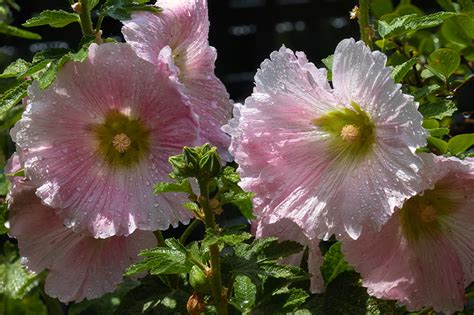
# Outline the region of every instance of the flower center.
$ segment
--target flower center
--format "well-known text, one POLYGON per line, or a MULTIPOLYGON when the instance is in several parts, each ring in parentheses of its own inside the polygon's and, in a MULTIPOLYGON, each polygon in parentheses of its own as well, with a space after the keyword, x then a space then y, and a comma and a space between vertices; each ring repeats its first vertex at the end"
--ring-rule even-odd
POLYGON ((122 133, 120 133, 115 136, 112 141, 112 144, 116 150, 120 153, 124 153, 129 148, 131 144, 131 140, 130 139, 126 134, 122 133))
POLYGON ((409 241, 415 241, 422 237, 432 236, 442 232, 441 222, 444 217, 452 213, 459 205, 452 199, 449 187, 445 187, 441 185, 437 185, 431 190, 427 190, 422 193, 407 200, 400 211, 400 222, 402 231, 409 241))
POLYGON ((351 104, 352 108, 344 108, 326 113, 326 114, 312 121, 312 123, 320 128, 329 135, 329 152, 339 161, 344 162, 358 160, 366 156, 371 150, 375 141, 375 125, 367 114, 356 104, 353 101, 351 104))
POLYGON ((343 140, 351 142, 356 141, 359 136, 360 132, 358 127, 354 125, 350 124, 349 125, 345 125, 342 129, 340 133, 340 135, 343 140))
POLYGON ((419 214, 418 212, 421 221, 425 223, 427 223, 434 222, 436 219, 436 212, 435 208, 431 205, 427 205, 419 209, 419 214))
POLYGON ((116 110, 112 110, 106 115, 103 123, 95 125, 91 127, 97 141, 97 150, 99 154, 111 168, 115 169, 122 168, 129 168, 137 165, 142 158, 149 152, 149 140, 150 132, 145 123, 141 120, 122 113, 116 110))

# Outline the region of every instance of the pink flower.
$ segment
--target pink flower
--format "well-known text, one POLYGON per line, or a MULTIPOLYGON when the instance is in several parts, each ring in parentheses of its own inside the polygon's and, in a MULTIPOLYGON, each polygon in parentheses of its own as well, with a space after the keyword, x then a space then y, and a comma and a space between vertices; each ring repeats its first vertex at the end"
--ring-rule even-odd
POLYGON ((128 235, 138 228, 144 230, 166 229, 171 225, 176 226, 179 221, 187 222, 192 215, 181 206, 183 199, 174 194, 153 196, 153 183, 168 181, 169 166, 168 157, 180 153, 184 145, 193 145, 197 135, 198 125, 177 84, 169 79, 166 69, 152 66, 137 56, 127 44, 104 44, 90 46, 88 59, 82 63, 70 62, 66 64, 51 87, 43 91, 34 85, 29 92, 29 104, 21 119, 11 132, 27 174, 37 189, 36 194, 47 205, 55 209, 65 220, 66 226, 79 230, 88 229, 94 237, 105 238, 114 235, 128 235))
POLYGON ((379 298, 398 300, 410 310, 418 310, 424 307, 433 307, 436 312, 451 313, 462 310, 465 302, 464 288, 474 281, 474 214, 473 210, 474 194, 474 161, 461 161, 454 158, 446 158, 425 154, 423 159, 426 161, 424 191, 406 201, 402 208, 396 212, 380 232, 364 231, 358 240, 344 240, 342 248, 346 258, 363 277, 363 285, 368 288, 368 293, 379 298))
POLYGON ((162 13, 138 12, 133 14, 131 21, 125 21, 122 31, 126 40, 135 50, 139 56, 157 65, 166 64, 172 68, 176 77, 184 85, 185 93, 190 99, 192 108, 200 118, 200 131, 201 143, 208 142, 217 147, 226 160, 232 160, 227 151, 230 141, 229 137, 220 128, 231 118, 232 106, 225 88, 221 81, 214 75, 214 65, 217 55, 215 49, 209 45, 208 40, 209 25, 207 0, 159 0, 155 4, 163 9, 162 13))
MULTIPOLYGON (((61 219, 56 215, 54 210, 42 204, 40 199, 35 196, 34 189, 26 178, 16 177, 14 185, 9 195, 10 225, 10 236, 17 238, 22 262, 30 271, 39 273, 48 268, 49 272, 45 284, 45 290, 48 295, 59 298, 62 302, 79 301, 85 298, 92 299, 114 290, 122 280, 122 275, 125 269, 132 263, 138 260, 137 254, 142 250, 157 245, 153 232, 137 231, 128 236, 116 236, 106 239, 96 239, 86 232, 76 233, 64 226, 61 219)), ((14 154, 9 165, 9 170, 18 170, 18 162, 14 154)))
POLYGON ((332 88, 328 83, 326 70, 317 68, 306 60, 304 53, 295 53, 284 47, 270 55, 270 59, 263 62, 255 77, 256 87, 251 97, 247 98, 244 106, 236 106, 233 120, 224 129, 232 136, 231 151, 240 167, 243 189, 257 193, 256 212, 262 216, 289 217, 302 227, 311 238, 323 237, 327 238, 332 234, 349 235, 356 240, 365 224, 378 228, 389 219, 395 208, 401 205, 405 199, 417 193, 420 180, 417 171, 422 161, 413 153, 417 147, 425 144, 425 132, 421 126, 422 118, 412 97, 403 94, 390 77, 391 69, 385 66, 386 56, 379 52, 372 52, 362 43, 346 38, 337 47, 334 55, 332 88))
MULTIPOLYGON (((277 237, 280 241, 289 240, 297 242, 305 246, 307 246, 309 251, 308 262, 309 273, 311 274, 311 284, 310 289, 312 293, 321 293, 324 289, 324 285, 320 269, 323 263, 323 258, 321 255, 319 248, 319 239, 309 239, 304 233, 301 227, 291 220, 285 218, 273 221, 269 218, 260 218, 260 219, 252 223, 252 228, 256 237, 256 238, 271 237, 277 237)), ((283 259, 281 263, 296 266, 300 266, 304 250, 302 252, 283 259)))

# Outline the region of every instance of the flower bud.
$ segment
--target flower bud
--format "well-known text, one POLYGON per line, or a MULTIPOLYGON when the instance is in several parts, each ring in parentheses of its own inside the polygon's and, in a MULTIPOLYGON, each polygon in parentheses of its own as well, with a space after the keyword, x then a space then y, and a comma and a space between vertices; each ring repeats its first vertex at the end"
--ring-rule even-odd
POLYGON ((199 293, 195 291, 189 298, 186 305, 188 313, 191 315, 198 315, 205 311, 205 304, 203 298, 199 293))

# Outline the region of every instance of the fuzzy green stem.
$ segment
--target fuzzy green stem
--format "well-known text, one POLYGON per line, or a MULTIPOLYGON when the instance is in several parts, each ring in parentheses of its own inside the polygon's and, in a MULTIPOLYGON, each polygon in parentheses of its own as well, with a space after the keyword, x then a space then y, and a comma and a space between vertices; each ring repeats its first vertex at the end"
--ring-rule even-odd
POLYGON ((80 2, 81 6, 81 12, 79 13, 80 17, 81 23, 82 32, 84 36, 94 36, 95 34, 91 18, 91 10, 90 10, 88 1, 81 0, 80 2))
MULTIPOLYGON (((218 244, 209 245, 210 261, 210 282, 211 290, 216 309, 218 315, 227 315, 227 296, 223 289, 222 285, 220 265, 220 253, 218 244)), ((206 180, 199 180, 200 194, 201 192, 200 204, 204 212, 206 228, 211 230, 216 233, 218 232, 214 214, 209 203, 209 182, 206 180)))
POLYGON ((370 0, 359 0, 359 17, 358 22, 359 22, 361 38, 367 46, 371 48, 372 46, 370 35, 369 14, 370 0))
POLYGON ((53 315, 64 315, 64 313, 62 309, 58 300, 53 298, 52 298, 45 293, 43 288, 41 288, 40 293, 43 300, 46 305, 48 312, 48 314, 53 315))
POLYGON ((191 222, 181 236, 179 240, 181 244, 185 244, 187 240, 190 235, 196 228, 200 223, 200 221, 196 219, 195 220, 191 222))
POLYGON ((154 232, 155 237, 157 238, 157 244, 161 247, 165 247, 166 245, 165 240, 160 230, 158 230, 154 232))

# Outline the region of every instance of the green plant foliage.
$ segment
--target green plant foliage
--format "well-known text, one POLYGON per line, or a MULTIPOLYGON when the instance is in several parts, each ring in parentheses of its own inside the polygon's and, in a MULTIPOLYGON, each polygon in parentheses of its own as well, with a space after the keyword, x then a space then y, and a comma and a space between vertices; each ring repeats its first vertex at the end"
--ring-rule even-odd
POLYGON ((40 40, 41 38, 42 37, 38 34, 18 28, 7 24, 2 22, 0 22, 0 34, 4 34, 17 37, 28 39, 40 40))
POLYGON ((34 27, 39 26, 48 25, 54 28, 61 28, 66 26, 72 23, 80 23, 80 19, 78 14, 74 13, 67 12, 62 10, 46 10, 41 12, 38 16, 33 17, 22 24, 25 27, 34 27))
POLYGON ((107 0, 101 10, 101 14, 108 16, 117 20, 127 20, 131 18, 132 12, 137 11, 147 11, 155 13, 161 12, 161 10, 158 6, 147 5, 148 0, 141 0, 137 1, 129 0, 107 0))
POLYGON ((416 58, 411 58, 411 59, 393 68, 392 76, 395 82, 397 83, 401 82, 406 75, 410 72, 415 64, 416 64, 417 60, 416 58))
POLYGON ((451 154, 456 155, 462 153, 474 145, 474 134, 462 134, 453 137, 448 141, 447 145, 447 149, 451 154))
POLYGON ((370 2, 370 10, 373 15, 377 18, 379 18, 387 14, 391 13, 394 9, 393 4, 391 0, 373 0, 371 1, 370 2))
POLYGON ((445 141, 438 138, 432 137, 434 136, 429 136, 427 139, 427 140, 429 147, 431 147, 434 152, 434 153, 441 154, 445 154, 447 151, 448 147, 448 143, 445 141))
POLYGON ((382 38, 389 38, 406 34, 406 33, 416 31, 421 29, 428 28, 440 25, 445 20, 455 15, 454 13, 450 12, 438 12, 429 15, 423 16, 418 16, 418 14, 414 14, 404 15, 396 18, 389 22, 381 20, 378 23, 378 32, 382 38))
POLYGON ((419 106, 419 110, 421 114, 422 114, 424 118, 443 119, 445 117, 450 117, 457 109, 455 104, 453 101, 444 99, 437 99, 434 101, 429 103, 425 103, 419 106))
POLYGON ((139 254, 144 257, 144 259, 132 265, 126 270, 125 275, 128 276, 143 272, 148 271, 153 275, 189 273, 194 264, 188 259, 187 254, 190 253, 186 250, 178 250, 174 248, 166 247, 158 247, 153 249, 143 251, 139 254))
POLYGON ((21 81, 23 82, 18 82, 18 84, 9 90, 0 97, 0 120, 4 120, 9 111, 16 105, 22 101, 23 97, 25 97, 27 93, 27 89, 31 82, 25 81, 21 81))
POLYGON ((451 49, 444 48, 440 48, 429 55, 428 60, 428 69, 437 76, 445 82, 456 70, 460 64, 460 57, 459 53, 451 49))
POLYGON ((80 315, 91 314, 110 315, 114 315, 122 304, 122 300, 126 294, 132 290, 140 285, 139 281, 128 280, 121 284, 113 293, 109 293, 99 298, 90 300, 85 300, 79 303, 72 304, 68 309, 68 315, 80 315))
POLYGON ((332 80, 332 70, 333 58, 334 56, 332 55, 330 55, 325 58, 321 60, 324 65, 328 70, 328 72, 327 76, 328 80, 332 80))
POLYGON ((0 295, 10 299, 22 299, 32 289, 38 285, 38 278, 35 274, 31 274, 24 270, 21 265, 20 259, 17 254, 14 245, 8 242, 5 242, 3 248, 3 254, 0 258, 0 295))
POLYGON ((224 256, 222 260, 223 268, 236 275, 245 275, 251 278, 257 286, 261 280, 257 277, 260 275, 277 278, 282 278, 295 281, 307 279, 307 275, 299 268, 279 264, 277 260, 299 252, 304 248, 298 243, 290 241, 285 241, 279 244, 276 238, 265 238, 256 240, 250 244, 240 243, 233 247, 233 252, 224 256))
POLYGON ((157 277, 149 276, 141 281, 141 285, 130 290, 120 299, 120 304, 114 313, 118 315, 142 314, 159 315, 166 315, 187 314, 186 305, 187 300, 191 293, 185 290, 167 287, 157 277))
POLYGON ((324 281, 326 287, 340 274, 346 271, 350 271, 352 269, 345 260, 343 255, 341 251, 341 243, 337 242, 331 246, 328 252, 324 256, 324 262, 321 268, 321 273, 323 277, 324 281))
POLYGON ((8 215, 7 205, 5 202, 1 202, 0 205, 0 235, 4 234, 8 232, 8 230, 5 225, 6 219, 7 221, 8 215))
POLYGON ((31 67, 31 63, 28 62, 20 58, 16 60, 16 61, 12 63, 4 70, 2 74, 0 74, 0 79, 7 78, 16 77, 17 75, 26 71, 31 67))

